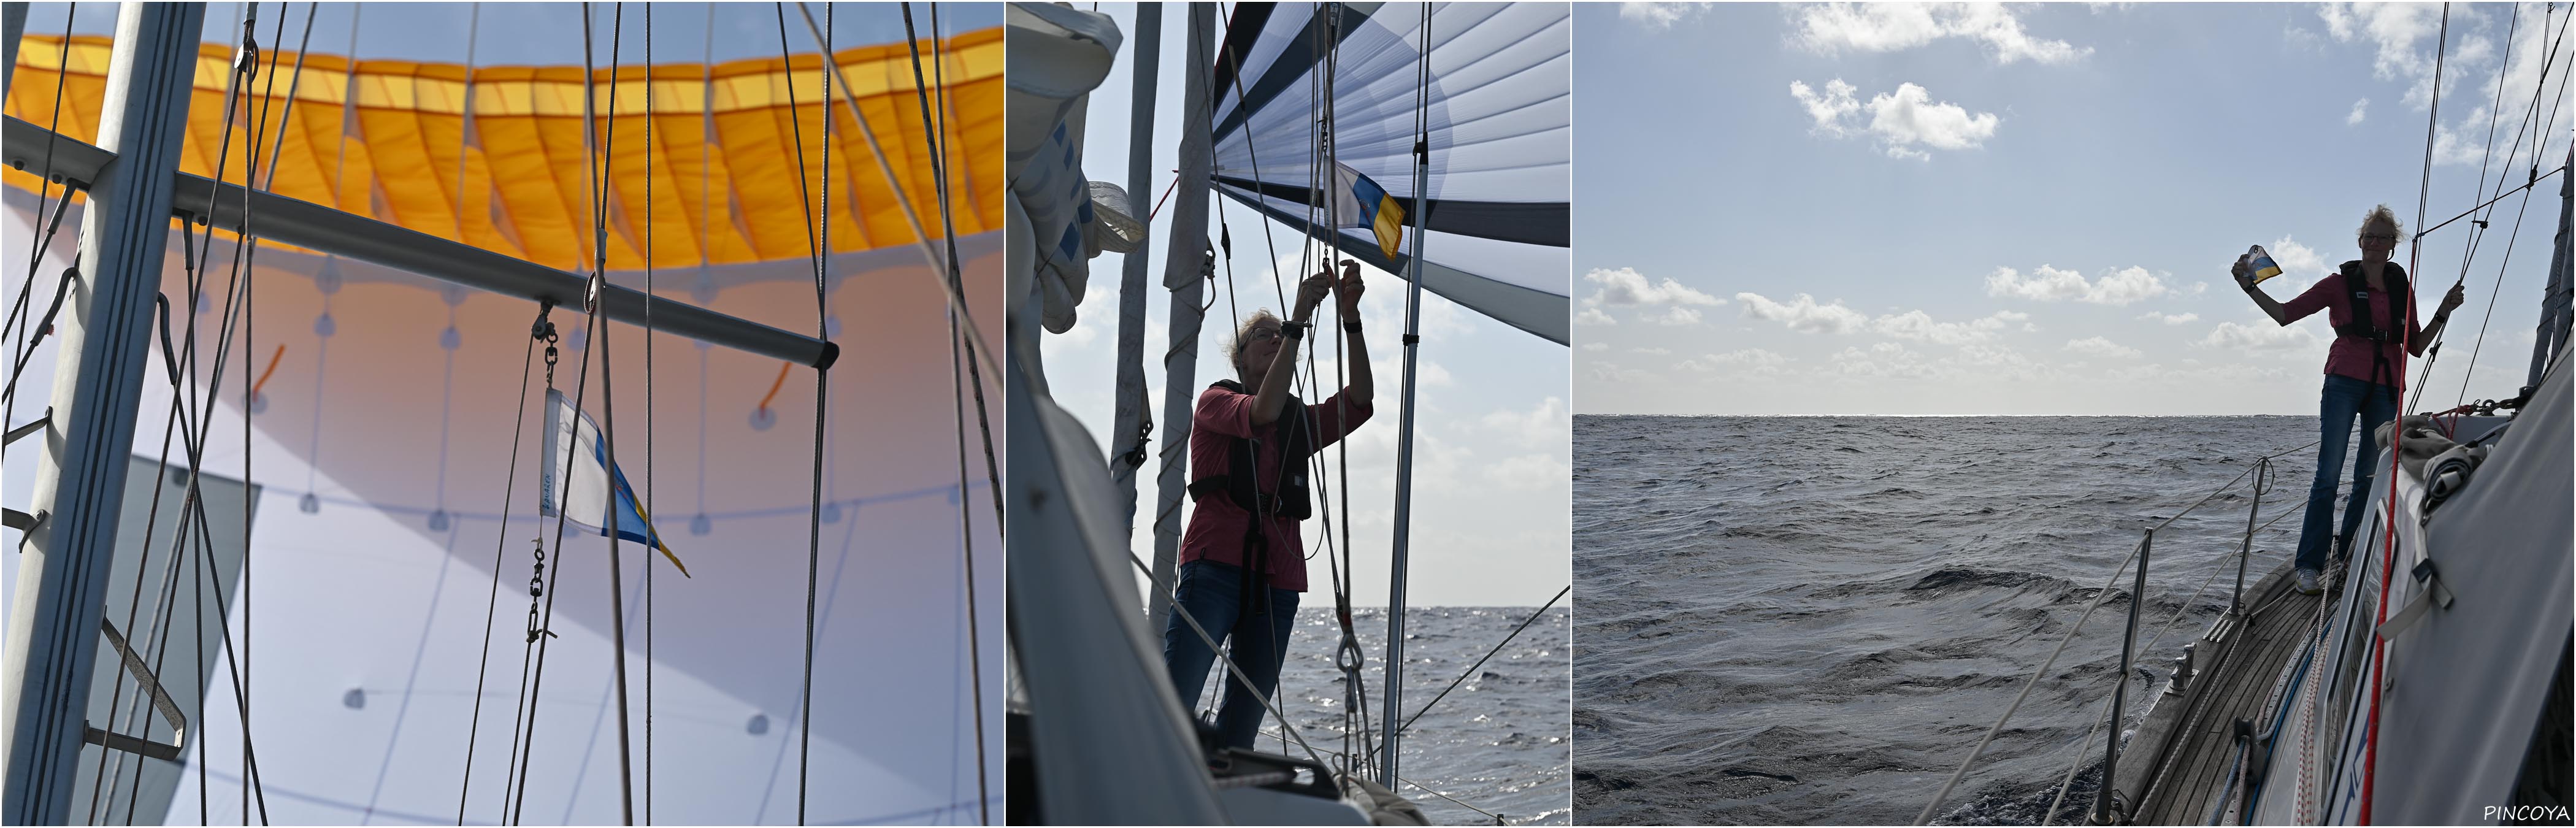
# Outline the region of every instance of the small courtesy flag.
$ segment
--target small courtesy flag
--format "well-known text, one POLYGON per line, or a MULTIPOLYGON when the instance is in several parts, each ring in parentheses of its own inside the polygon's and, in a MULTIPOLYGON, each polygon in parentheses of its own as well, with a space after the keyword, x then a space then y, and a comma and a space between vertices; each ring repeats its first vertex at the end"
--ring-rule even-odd
POLYGON ((1401 244, 1406 215, 1403 205, 1375 182, 1347 165, 1336 163, 1337 212, 1341 219, 1340 227, 1367 227, 1373 231, 1383 253, 1390 258, 1396 255, 1401 244))
POLYGON ((686 577, 686 566, 660 541, 631 486, 611 458, 606 455, 597 425, 575 409, 559 390, 549 389, 547 400, 547 426, 542 464, 541 514, 552 517, 561 513, 567 520, 605 535, 609 526, 610 492, 615 491, 614 522, 618 537, 643 544, 661 552, 686 577))

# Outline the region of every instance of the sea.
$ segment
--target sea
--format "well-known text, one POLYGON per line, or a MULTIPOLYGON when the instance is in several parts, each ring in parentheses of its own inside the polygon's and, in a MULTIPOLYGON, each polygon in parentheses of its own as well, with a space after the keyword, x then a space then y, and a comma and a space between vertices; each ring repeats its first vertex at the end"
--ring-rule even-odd
MULTIPOLYGON (((2249 588, 2293 554, 2315 458, 2315 417, 1667 417, 1582 415, 1573 424, 1575 822, 1586 824, 1911 824, 2102 588, 2114 589, 1934 816, 1939 823, 2038 824, 2071 770, 2077 775, 2055 824, 2079 818, 2099 783, 2103 737, 2084 743, 2114 685, 2133 572, 2111 580, 2147 529, 2229 485, 2154 537, 2140 621, 2141 664, 2158 674, 2228 606, 2250 511, 2256 523, 2244 582, 2249 588), (2273 462, 2259 498, 2245 481, 2261 456, 2288 451, 2273 462)), ((2131 674, 2129 726, 2143 716, 2148 682, 2131 674)))
MULTIPOLYGON (((1531 620, 1535 607, 1431 607, 1407 609, 1403 709, 1408 717, 1430 705, 1404 734, 1398 772, 1407 781, 1396 791, 1419 806, 1435 825, 1561 825, 1570 824, 1569 606, 1563 600, 1531 620)), ((1321 606, 1301 606, 1277 698, 1307 744, 1335 765, 1344 747, 1345 682, 1333 655, 1341 635, 1325 590, 1307 596, 1321 606)), ((1361 673, 1370 725, 1382 727, 1385 609, 1353 608, 1353 629, 1366 660, 1361 673)), ((1274 723, 1265 722, 1260 750, 1306 755, 1294 742, 1283 744, 1274 723)))

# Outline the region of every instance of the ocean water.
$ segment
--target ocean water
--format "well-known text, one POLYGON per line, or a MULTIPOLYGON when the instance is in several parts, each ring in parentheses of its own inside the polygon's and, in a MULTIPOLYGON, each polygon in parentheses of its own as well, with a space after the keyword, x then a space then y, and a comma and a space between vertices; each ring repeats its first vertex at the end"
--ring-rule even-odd
MULTIPOLYGON (((1416 785, 1401 785, 1398 792, 1421 807, 1436 825, 1493 825, 1497 814, 1513 825, 1570 823, 1569 608, 1561 601, 1469 675, 1466 670, 1532 615, 1536 607, 1432 607, 1407 610, 1405 692, 1400 702, 1409 717, 1465 673, 1468 677, 1405 732, 1399 773, 1416 785)), ((1333 658, 1341 634, 1330 607, 1329 591, 1307 596, 1320 606, 1301 607, 1277 698, 1302 737, 1331 764, 1344 748, 1344 678, 1333 658)), ((1385 609, 1354 608, 1354 632, 1367 659, 1362 674, 1371 725, 1381 726, 1385 609)), ((1292 742, 1283 750, 1275 723, 1266 721, 1259 749, 1305 756, 1292 742)))
MULTIPOLYGON (((2317 437, 2314 417, 1708 418, 1577 416, 1574 431, 1575 712, 1574 798, 1577 823, 1910 824, 2151 527, 2247 471, 2261 455, 2295 449, 2317 437)), ((2131 575, 2127 573, 1940 809, 1939 822, 2036 825, 2071 766, 2081 771, 2057 822, 2076 816, 2098 783, 2102 739, 2078 751, 2114 683, 2131 575)), ((2139 662, 2157 673, 2226 608, 2252 497, 2241 483, 2155 535, 2140 641, 2172 628, 2139 662)), ((2272 488, 2261 496, 2248 587, 2292 556, 2316 453, 2309 447, 2275 460, 2272 488)), ((2131 725, 2149 685, 2132 677, 2131 725)))

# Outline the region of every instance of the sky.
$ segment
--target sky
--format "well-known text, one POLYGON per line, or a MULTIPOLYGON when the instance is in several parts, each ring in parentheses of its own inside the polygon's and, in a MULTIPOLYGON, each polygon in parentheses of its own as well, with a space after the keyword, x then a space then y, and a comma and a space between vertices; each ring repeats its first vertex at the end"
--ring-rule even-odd
MULTIPOLYGON (((577 66, 581 58, 581 4, 575 3, 322 3, 312 11, 312 49, 318 53, 347 54, 354 39, 357 53, 365 58, 464 62, 471 47, 476 65, 524 64, 577 66)), ((708 3, 653 2, 653 60, 660 63, 738 60, 779 55, 777 10, 768 4, 740 4, 721 10, 708 3)), ((830 8, 836 47, 902 42, 904 34, 901 12, 891 6, 871 8, 843 3, 830 8)), ((614 44, 621 64, 642 64, 644 3, 623 8, 624 42, 612 44, 610 23, 619 13, 618 3, 593 3, 594 45, 599 63, 606 66, 614 44)), ((260 4, 257 37, 263 48, 295 49, 303 40, 308 6, 294 3, 286 8, 283 46, 277 43, 280 4, 260 4)), ((950 34, 1000 25, 999 3, 940 3, 940 31, 950 34)), ((237 42, 245 3, 209 3, 205 41, 237 42)), ((112 3, 80 3, 75 33, 112 35, 117 8, 112 3)), ((28 34, 60 35, 69 3, 34 3, 27 21, 28 34)), ((800 52, 815 48, 797 10, 787 9, 788 45, 800 52)), ((930 4, 915 4, 915 29, 928 34, 930 4)), ((819 23, 827 11, 824 3, 807 3, 819 23)))
MULTIPOLYGON (((2277 328, 2232 284, 2227 267, 2251 245, 2265 245, 2288 272, 2261 287, 2283 301, 2358 254, 2353 232, 2372 205, 2388 203, 2413 233, 2522 182, 2542 137, 2541 170, 2565 163, 2573 111, 2559 82, 2538 97, 2539 115, 2513 151, 2546 52, 2571 15, 2536 4, 2451 4, 2425 223, 2417 220, 2442 6, 2430 4, 1771 5, 1631 3, 1581 5, 1576 12, 1575 386, 1582 413, 1814 415, 2153 415, 2314 413, 2330 330, 2322 315, 2277 328)), ((2465 270, 2467 290, 2421 406, 2513 395, 2525 381, 2557 212, 2557 184, 2544 181, 2524 214, 2520 194, 2501 201, 2465 270)), ((2424 238, 2415 280, 2427 304, 2462 275, 2472 226, 2464 220, 2424 238)))
MULTIPOLYGON (((1490 320, 1427 292, 1423 296, 1408 598, 1409 606, 1536 606, 1552 596, 1569 581, 1570 397, 1566 348, 1490 320)), ((1378 403, 1375 417, 1350 437, 1350 505, 1355 553, 1354 606, 1387 605, 1401 368, 1403 280, 1366 266, 1363 306, 1378 403)), ((1091 262, 1091 276, 1075 329, 1042 339, 1043 359, 1055 398, 1098 438, 1111 434, 1121 255, 1106 252, 1091 262)), ((1235 310, 1279 309, 1270 249, 1248 207, 1227 201, 1224 208, 1233 240, 1234 301, 1219 295, 1202 333, 1197 383, 1233 377, 1222 351, 1235 310)), ((1083 165, 1090 178, 1126 187, 1135 60, 1134 4, 1103 3, 1099 8, 1129 34, 1112 73, 1090 96, 1083 165)), ((1182 6, 1166 4, 1155 109, 1152 199, 1161 196, 1176 168, 1186 31, 1182 6)), ((1150 254, 1145 342, 1150 409, 1159 420, 1163 398, 1160 356, 1167 350, 1168 291, 1159 288, 1169 215, 1156 223, 1144 250, 1150 254)), ((1153 483, 1147 472, 1132 543, 1140 557, 1150 556, 1153 483)), ((1280 224, 1270 228, 1292 289, 1300 235, 1280 224)), ((1309 561, 1311 606, 1329 605, 1325 562, 1319 554, 1309 561)), ((1320 374, 1333 375, 1330 343, 1318 338, 1320 374)), ((1321 534, 1322 521, 1309 520, 1304 531, 1310 544, 1321 534)))

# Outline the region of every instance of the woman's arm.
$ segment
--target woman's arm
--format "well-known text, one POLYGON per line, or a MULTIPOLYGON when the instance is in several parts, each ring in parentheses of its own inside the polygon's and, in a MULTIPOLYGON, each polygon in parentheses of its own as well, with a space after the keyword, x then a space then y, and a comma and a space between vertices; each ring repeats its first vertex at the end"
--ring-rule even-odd
POLYGON ((2456 285, 2446 293, 2431 322, 2409 341, 2409 349, 2412 356, 2421 357, 2445 327, 2451 311, 2464 302, 2464 291, 2461 285, 2456 285))
POLYGON ((1253 427, 1265 426, 1279 419, 1289 394, 1288 389, 1294 377, 1296 356, 1303 328, 1309 326, 1313 309, 1329 292, 1332 282, 1329 273, 1319 273, 1301 282, 1291 320, 1282 326, 1281 344, 1277 349, 1255 397, 1250 417, 1253 427))
POLYGON ((1349 381, 1343 392, 1346 400, 1364 407, 1373 403, 1373 377, 1362 331, 1359 304, 1365 289, 1356 261, 1344 260, 1337 315, 1345 327, 1350 373, 1349 381))
POLYGON ((2250 271, 2247 260, 2241 256, 2230 271, 2240 287, 2276 325, 2286 326, 2293 320, 2281 304, 2259 289, 2250 271))

